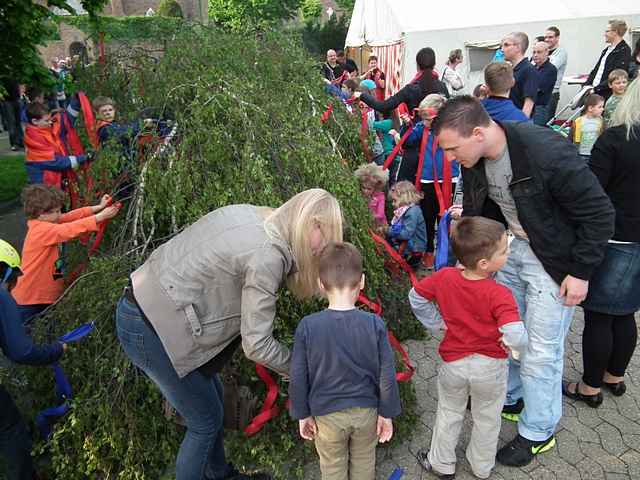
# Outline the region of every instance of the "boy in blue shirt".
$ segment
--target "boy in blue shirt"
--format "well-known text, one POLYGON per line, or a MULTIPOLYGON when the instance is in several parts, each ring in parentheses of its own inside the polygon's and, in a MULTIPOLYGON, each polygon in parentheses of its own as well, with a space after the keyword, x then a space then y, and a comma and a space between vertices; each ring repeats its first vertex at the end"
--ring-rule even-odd
POLYGON ((530 120, 521 109, 518 108, 509 97, 511 89, 515 83, 513 68, 508 62, 493 62, 485 67, 484 74, 485 85, 488 90, 489 96, 480 101, 493 120, 498 121, 528 121, 530 120))
POLYGON ((401 409, 398 386, 395 378, 394 356, 388 339, 386 325, 377 315, 356 309, 355 304, 359 292, 364 286, 362 258, 357 248, 348 243, 331 243, 324 250, 319 259, 319 279, 321 288, 329 300, 329 306, 326 310, 304 317, 296 329, 291 365, 289 394, 291 402, 291 416, 299 421, 300 435, 305 439, 314 441, 319 455, 322 480, 349 478, 361 480, 375 480, 375 451, 377 443, 389 441, 393 434, 392 418, 400 414, 401 409))

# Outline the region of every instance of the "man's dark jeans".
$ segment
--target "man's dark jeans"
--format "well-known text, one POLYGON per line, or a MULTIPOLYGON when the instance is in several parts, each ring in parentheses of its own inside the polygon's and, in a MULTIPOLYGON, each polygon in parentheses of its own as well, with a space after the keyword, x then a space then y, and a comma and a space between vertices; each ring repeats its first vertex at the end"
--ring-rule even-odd
POLYGON ((33 468, 31 456, 31 451, 32 441, 26 425, 13 400, 5 388, 0 385, 0 452, 7 468, 6 475, 7 480, 33 480, 33 468))

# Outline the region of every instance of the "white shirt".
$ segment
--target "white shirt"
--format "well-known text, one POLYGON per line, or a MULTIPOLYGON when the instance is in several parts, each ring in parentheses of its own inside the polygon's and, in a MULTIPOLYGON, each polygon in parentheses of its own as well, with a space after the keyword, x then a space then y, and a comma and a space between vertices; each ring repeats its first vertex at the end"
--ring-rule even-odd
POLYGON ((464 87, 464 82, 460 74, 454 69, 447 65, 446 64, 442 72, 442 82, 445 84, 450 95, 455 95, 455 91, 456 92, 460 90, 464 87))
POLYGON ((559 46, 557 46, 549 56, 549 61, 556 67, 557 71, 557 78, 553 90, 554 93, 559 92, 562 82, 566 68, 568 60, 568 55, 565 49, 559 46))
POLYGON ((610 45, 607 49, 604 55, 600 61, 600 63, 596 74, 593 81, 592 86, 596 86, 600 84, 604 70, 606 60, 610 53, 613 51, 614 47, 613 45, 610 45))

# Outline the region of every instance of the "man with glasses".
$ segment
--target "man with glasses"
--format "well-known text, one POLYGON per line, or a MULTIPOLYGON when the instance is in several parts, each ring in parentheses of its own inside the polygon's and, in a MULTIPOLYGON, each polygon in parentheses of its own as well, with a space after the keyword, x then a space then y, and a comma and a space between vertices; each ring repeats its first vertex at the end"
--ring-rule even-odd
POLYGON ((512 32, 503 39, 501 45, 505 60, 512 64, 515 83, 510 92, 510 97, 514 104, 524 112, 527 117, 531 118, 534 107, 539 84, 538 75, 534 67, 525 55, 528 48, 529 42, 527 34, 523 32, 512 32))
POLYGON ((544 40, 549 46, 549 61, 557 68, 557 75, 556 82, 554 86, 551 99, 548 105, 548 114, 547 121, 551 119, 555 115, 560 95, 560 89, 568 61, 568 55, 566 49, 565 49, 559 45, 560 35, 560 30, 555 26, 549 26, 544 33, 544 40))
POLYGON ((608 83, 608 77, 611 72, 616 69, 621 69, 628 72, 631 59, 631 50, 628 44, 624 41, 623 37, 627 30, 627 25, 624 20, 609 20, 608 28, 605 31, 605 41, 610 45, 602 51, 599 59, 585 83, 594 87, 594 92, 603 96, 606 100, 612 93, 608 83))

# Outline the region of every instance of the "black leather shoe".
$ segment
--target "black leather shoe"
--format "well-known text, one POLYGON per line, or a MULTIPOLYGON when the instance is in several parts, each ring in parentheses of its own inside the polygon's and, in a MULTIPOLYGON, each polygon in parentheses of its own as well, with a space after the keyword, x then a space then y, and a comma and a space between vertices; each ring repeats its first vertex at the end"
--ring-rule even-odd
POLYGON ((603 385, 615 396, 622 396, 626 391, 626 385, 624 381, 623 381, 615 383, 611 383, 603 382, 603 385))
POLYGON ((571 383, 562 383, 562 394, 569 398, 577 401, 581 401, 585 403, 589 406, 593 408, 597 408, 602 404, 603 400, 602 393, 598 392, 597 394, 591 395, 586 395, 579 392, 579 382, 575 384, 575 392, 569 391, 568 387, 571 383))

